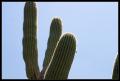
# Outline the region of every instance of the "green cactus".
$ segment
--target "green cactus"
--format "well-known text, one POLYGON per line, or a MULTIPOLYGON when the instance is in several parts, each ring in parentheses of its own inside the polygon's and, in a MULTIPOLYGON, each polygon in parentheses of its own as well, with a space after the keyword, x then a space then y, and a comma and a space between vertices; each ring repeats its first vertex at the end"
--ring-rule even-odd
POLYGON ((44 73, 50 61, 53 54, 53 53, 58 41, 59 41, 59 39, 62 33, 62 24, 60 19, 58 18, 54 18, 52 21, 50 28, 50 32, 47 45, 47 50, 46 51, 44 60, 43 65, 42 75, 44 75, 44 73))
POLYGON ((115 80, 119 80, 119 54, 118 54, 115 62, 113 72, 112 79, 115 80))
POLYGON ((39 70, 38 61, 38 57, 37 42, 37 36, 36 32, 37 28, 36 22, 37 16, 37 12, 35 3, 31 2, 27 2, 25 3, 24 12, 24 17, 23 30, 23 34, 24 36, 22 41, 23 43, 23 58, 25 62, 26 66, 26 73, 28 78, 31 79, 38 79, 39 77, 40 72, 39 70))
POLYGON ((47 49, 45 53, 45 56, 43 64, 43 68, 41 72, 40 73, 38 62, 38 58, 37 41, 37 22, 37 11, 36 4, 33 2, 29 2, 29 1, 25 3, 24 12, 23 32, 23 41, 22 39, 23 47, 23 58, 25 63, 26 71, 26 72, 28 79, 61 79, 67 79, 72 62, 74 57, 76 46, 76 42, 74 36, 72 34, 68 33, 62 36, 61 40, 60 38, 62 33, 62 23, 60 19, 58 18, 54 18, 52 21, 50 28, 50 33, 47 45, 47 49), (54 69, 57 70, 58 68, 58 71, 54 71, 54 74, 51 76, 49 76, 50 72, 54 70, 54 69), (45 71, 46 75, 44 73, 45 71), (55 76, 55 77, 52 76, 56 75, 55 76), (57 66, 56 68, 54 67, 57 66), (61 65, 58 65, 59 64, 61 65), (44 77, 45 75, 45 78, 44 77))
POLYGON ((76 42, 75 38, 72 34, 68 33, 67 33, 63 35, 58 44, 55 50, 51 61, 50 62, 50 63, 47 69, 46 70, 44 79, 53 80, 63 80, 68 78, 68 75, 70 70, 71 64, 72 64, 75 53, 76 47, 76 42))

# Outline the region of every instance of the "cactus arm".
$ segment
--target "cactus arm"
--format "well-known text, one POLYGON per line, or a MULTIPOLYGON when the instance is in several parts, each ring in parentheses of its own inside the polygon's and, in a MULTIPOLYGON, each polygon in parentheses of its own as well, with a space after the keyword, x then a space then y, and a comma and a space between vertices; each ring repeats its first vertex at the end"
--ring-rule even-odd
POLYGON ((54 55, 52 56, 52 60, 51 60, 49 65, 46 70, 45 73, 44 79, 47 80, 63 80, 68 78, 68 75, 73 61, 75 53, 76 47, 76 42, 75 38, 72 34, 68 33, 67 33, 63 35, 59 41, 59 42, 54 52, 54 55))
POLYGON ((36 23, 37 15, 36 4, 33 2, 26 2, 25 4, 24 11, 24 15, 23 30, 23 41, 22 39, 23 47, 23 58, 25 63, 26 71, 26 72, 28 79, 38 79, 39 77, 40 72, 39 70, 38 61, 38 57, 37 42, 37 33, 36 35, 37 27, 36 23))
POLYGON ((44 60, 43 65, 43 69, 41 73, 42 73, 43 76, 44 74, 44 73, 52 57, 53 53, 58 41, 59 41, 59 39, 62 33, 62 24, 60 19, 58 18, 54 18, 51 23, 50 30, 50 32, 47 45, 47 50, 46 51, 44 60))

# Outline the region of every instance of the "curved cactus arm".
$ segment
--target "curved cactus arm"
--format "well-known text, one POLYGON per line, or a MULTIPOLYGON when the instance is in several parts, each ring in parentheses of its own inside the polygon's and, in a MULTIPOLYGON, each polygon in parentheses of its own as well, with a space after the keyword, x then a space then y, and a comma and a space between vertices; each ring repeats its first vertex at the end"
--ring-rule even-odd
POLYGON ((26 2, 25 4, 24 11, 24 15, 23 30, 23 41, 22 39, 23 47, 23 57, 26 67, 25 65, 26 69, 26 72, 28 79, 37 79, 39 78, 40 70, 39 72, 38 60, 38 56, 37 41, 37 33, 36 35, 37 27, 36 23, 37 19, 36 21, 37 17, 37 13, 36 4, 33 2, 26 2))
POLYGON ((45 56, 43 64, 43 68, 41 74, 44 75, 44 73, 50 61, 53 54, 53 53, 58 41, 59 41, 59 39, 62 33, 62 24, 60 19, 58 18, 54 18, 51 23, 49 36, 47 45, 47 49, 45 53, 45 56))
POLYGON ((115 62, 113 72, 112 79, 115 80, 119 80, 119 54, 118 54, 115 62))
POLYGON ((76 42, 75 38, 72 34, 68 33, 67 33, 63 35, 59 41, 59 43, 58 43, 56 48, 54 52, 54 56, 53 54, 52 59, 50 62, 50 63, 45 72, 44 79, 47 80, 63 80, 68 78, 68 75, 73 61, 76 49, 76 42))

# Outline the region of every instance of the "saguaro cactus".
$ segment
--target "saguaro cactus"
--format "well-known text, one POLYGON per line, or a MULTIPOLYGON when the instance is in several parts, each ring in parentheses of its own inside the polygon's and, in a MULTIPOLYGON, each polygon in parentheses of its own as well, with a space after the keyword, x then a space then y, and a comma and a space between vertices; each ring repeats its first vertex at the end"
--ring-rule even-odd
POLYGON ((37 33, 36 35, 37 29, 37 24, 36 26, 37 18, 37 13, 36 4, 33 2, 26 2, 25 4, 24 11, 24 15, 23 32, 23 41, 22 39, 23 47, 23 58, 25 62, 26 68, 26 72, 28 79, 50 79, 54 80, 61 79, 67 79, 69 72, 74 56, 76 48, 76 42, 75 38, 72 34, 68 33, 63 35, 62 38, 61 36, 62 32, 62 23, 60 19, 58 18, 54 18, 52 21, 50 28, 50 33, 47 45, 47 49, 45 53, 45 56, 43 64, 43 68, 41 72, 40 72, 38 64, 38 58, 37 41, 37 33), (61 38, 60 40, 60 36, 61 38))
POLYGON ((113 72, 112 79, 115 80, 119 80, 119 54, 118 54, 115 62, 113 72))
POLYGON ((38 79, 39 77, 40 72, 39 70, 38 61, 38 57, 37 42, 37 36, 36 32, 37 28, 36 22, 37 16, 36 4, 32 2, 27 2, 25 3, 24 12, 24 16, 23 31, 23 36, 24 34, 23 41, 23 56, 26 66, 26 73, 28 78, 31 79, 38 79))

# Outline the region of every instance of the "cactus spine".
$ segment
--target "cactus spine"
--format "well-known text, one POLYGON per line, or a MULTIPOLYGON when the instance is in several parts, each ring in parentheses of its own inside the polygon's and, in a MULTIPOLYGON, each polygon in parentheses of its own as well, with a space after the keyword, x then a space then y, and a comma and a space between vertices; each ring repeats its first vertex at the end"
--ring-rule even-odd
POLYGON ((63 35, 58 44, 54 52, 54 54, 50 63, 45 73, 45 75, 44 79, 53 80, 63 80, 68 78, 69 71, 74 57, 76 48, 76 42, 75 38, 72 34, 68 33, 67 33, 63 35))
POLYGON ((38 57, 37 42, 37 36, 36 32, 37 28, 36 22, 37 16, 37 12, 35 3, 31 2, 27 2, 25 3, 24 12, 24 17, 23 30, 23 34, 24 36, 22 41, 23 43, 23 58, 25 62, 26 68, 26 73, 28 78, 31 79, 37 79, 39 76, 40 70, 39 72, 38 61, 38 57))
POLYGON ((114 80, 119 80, 119 56, 118 54, 114 65, 114 66, 112 78, 114 80))

